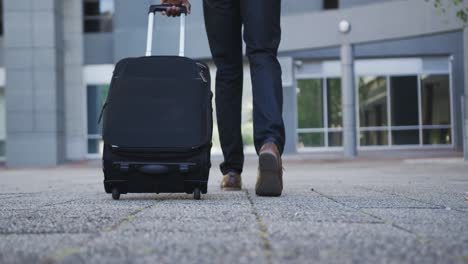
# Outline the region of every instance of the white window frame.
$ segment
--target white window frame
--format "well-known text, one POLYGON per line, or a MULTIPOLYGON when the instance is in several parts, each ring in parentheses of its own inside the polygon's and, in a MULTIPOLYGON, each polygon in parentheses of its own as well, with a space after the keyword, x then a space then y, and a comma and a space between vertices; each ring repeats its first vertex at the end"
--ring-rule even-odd
MULTIPOLYGON (((356 94, 359 94, 359 90, 358 81, 360 76, 380 76, 386 78, 387 106, 387 126, 371 127, 360 127, 359 100, 359 96, 356 96, 356 118, 358 130, 357 137, 358 149, 363 150, 409 149, 423 149, 442 148, 453 149, 455 145, 454 116, 454 108, 452 68, 452 57, 433 57, 431 58, 404 58, 357 60, 355 62, 355 84, 356 94), (422 120, 422 96, 421 77, 424 75, 448 75, 449 79, 450 119, 450 125, 423 125, 422 120), (397 76, 416 76, 418 82, 417 86, 418 98, 418 124, 411 126, 392 126, 391 105, 391 91, 390 78, 397 76), (450 129, 451 135, 451 144, 443 144, 425 145, 423 139, 423 133, 425 129, 450 129), (388 141, 388 145, 365 146, 361 146, 360 141, 360 133, 366 131, 387 131, 388 141), (392 131, 418 130, 419 136, 419 143, 408 145, 393 145, 392 131), (447 70, 424 70, 424 60, 438 61, 440 63, 447 63, 447 70), (402 65, 402 67, 386 67, 395 69, 392 71, 385 70, 385 64, 389 65, 394 64, 402 65), (378 67, 373 67, 376 62, 378 67)), ((302 128, 296 127, 296 134, 298 139, 299 134, 315 132, 316 133, 325 133, 324 138, 325 142, 323 147, 305 147, 298 149, 299 152, 320 151, 341 151, 344 147, 329 147, 328 137, 328 132, 343 132, 343 129, 333 129, 328 127, 327 105, 328 87, 326 80, 329 78, 341 78, 340 61, 322 61, 324 62, 311 61, 312 65, 302 64, 307 66, 296 71, 296 85, 299 80, 312 79, 319 79, 322 81, 323 97, 324 102, 322 111, 324 120, 324 128, 302 128), (311 73, 307 73, 307 68, 316 70, 311 73)))
MULTIPOLYGON (((0 86, 4 87, 5 91, 6 89, 6 73, 5 68, 0 68, 0 86)), ((5 110, 4 108, 5 114, 5 128, 4 126, 5 132, 4 130, 5 136, 5 144, 7 140, 7 136, 6 119, 6 109, 5 110)), ((5 156, 0 155, 0 162, 5 162, 6 160, 6 154, 5 152, 5 156)), ((6 108, 6 104, 5 104, 5 108, 6 108)), ((6 103, 6 101, 4 102, 6 103)))
MULTIPOLYGON (((111 81, 115 65, 111 64, 104 64, 102 65, 89 65, 84 67, 83 72, 85 85, 84 87, 87 99, 87 94, 88 86, 92 86, 109 85, 111 81)), ((101 139, 103 135, 97 134, 88 134, 87 117, 88 116, 87 109, 88 109, 87 105, 87 100, 85 100, 84 108, 86 119, 84 128, 86 128, 84 132, 86 136, 86 159, 97 159, 101 158, 102 153, 88 153, 88 140, 93 139, 101 139)))

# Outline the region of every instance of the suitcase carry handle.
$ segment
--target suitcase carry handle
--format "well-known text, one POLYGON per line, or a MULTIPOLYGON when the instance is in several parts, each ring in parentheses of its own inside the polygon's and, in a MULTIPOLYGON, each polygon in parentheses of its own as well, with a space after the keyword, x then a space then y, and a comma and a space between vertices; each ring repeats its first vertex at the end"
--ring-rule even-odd
POLYGON ((118 167, 120 171, 126 173, 132 170, 136 170, 142 173, 150 175, 161 175, 166 174, 172 172, 178 172, 184 174, 188 173, 198 166, 194 163, 156 163, 150 164, 143 162, 115 162, 114 165, 118 167))
POLYGON ((169 8, 173 6, 180 8, 181 13, 186 14, 187 14, 187 9, 185 6, 181 5, 176 5, 164 4, 161 4, 157 5, 151 5, 149 8, 149 13, 162 12, 167 10, 167 8, 169 8))
POLYGON ((162 165, 145 165, 141 167, 140 166, 139 171, 143 173, 148 174, 156 175, 165 174, 169 172, 169 167, 162 165))
MULTIPOLYGON (((173 5, 151 5, 149 9, 148 28, 147 35, 146 56, 151 56, 152 54, 153 35, 154 27, 154 23, 155 13, 165 11, 169 7, 173 5)), ((179 52, 179 56, 183 57, 185 53, 185 17, 187 13, 187 9, 183 6, 177 5, 181 9, 180 24, 180 31, 179 52)))

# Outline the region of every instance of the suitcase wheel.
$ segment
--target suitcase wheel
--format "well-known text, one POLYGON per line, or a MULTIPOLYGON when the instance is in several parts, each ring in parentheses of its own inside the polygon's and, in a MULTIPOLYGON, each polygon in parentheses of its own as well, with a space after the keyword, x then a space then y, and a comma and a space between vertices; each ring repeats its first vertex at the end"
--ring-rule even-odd
POLYGON ((119 200, 120 198, 120 193, 117 188, 113 188, 112 191, 112 198, 115 200, 119 200))
POLYGON ((201 198, 201 192, 199 188, 195 188, 194 191, 194 199, 196 200, 200 200, 201 198))

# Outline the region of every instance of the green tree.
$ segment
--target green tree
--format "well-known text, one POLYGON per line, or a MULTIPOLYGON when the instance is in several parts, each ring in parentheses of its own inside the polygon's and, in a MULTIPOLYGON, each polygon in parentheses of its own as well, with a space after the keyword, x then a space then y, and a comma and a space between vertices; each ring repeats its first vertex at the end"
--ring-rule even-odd
POLYGON ((446 13, 448 9, 455 8, 456 10, 456 15, 463 23, 466 27, 468 24, 468 7, 466 3, 466 1, 462 0, 425 0, 426 2, 431 3, 443 14, 445 14, 446 13))

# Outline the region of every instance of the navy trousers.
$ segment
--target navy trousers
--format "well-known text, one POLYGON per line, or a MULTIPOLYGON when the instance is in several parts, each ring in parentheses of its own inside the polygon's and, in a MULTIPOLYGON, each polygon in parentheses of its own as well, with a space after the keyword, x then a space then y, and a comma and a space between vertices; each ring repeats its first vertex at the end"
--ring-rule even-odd
POLYGON ((285 142, 285 131, 282 116, 283 99, 281 73, 281 67, 277 58, 277 53, 281 38, 280 18, 281 14, 281 0, 204 0, 204 13, 206 29, 210 47, 214 62, 217 68, 215 93, 217 118, 221 145, 225 161, 221 165, 221 170, 224 175, 231 170, 241 173, 243 168, 244 159, 243 144, 241 130, 241 122, 243 71, 243 61, 242 38, 246 45, 246 54, 250 64, 252 84, 253 104, 254 142, 257 153, 265 142, 274 142, 282 153, 285 142))

